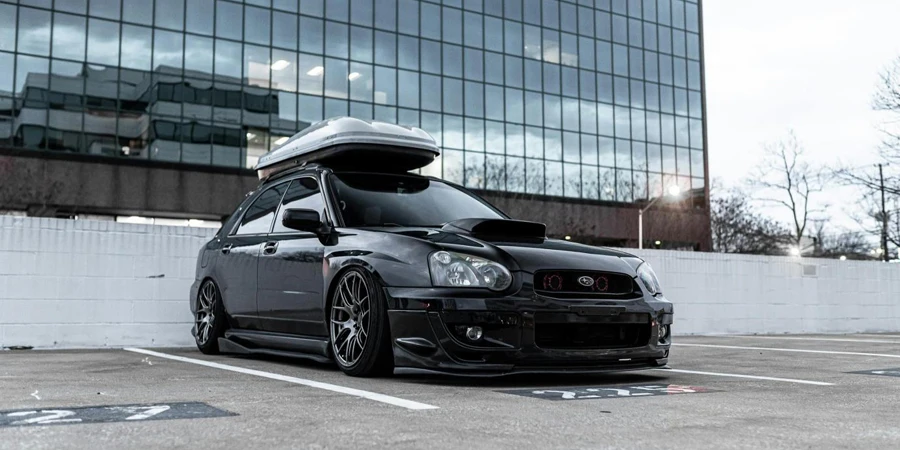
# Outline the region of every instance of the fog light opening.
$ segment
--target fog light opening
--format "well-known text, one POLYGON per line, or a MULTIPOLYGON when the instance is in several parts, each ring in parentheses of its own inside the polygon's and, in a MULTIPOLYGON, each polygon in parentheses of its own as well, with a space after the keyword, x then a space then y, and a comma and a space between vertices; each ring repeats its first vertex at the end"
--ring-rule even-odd
POLYGON ((467 328, 465 334, 466 338, 471 341, 480 341, 483 335, 483 329, 479 326, 471 326, 467 328))
POLYGON ((669 332, 669 327, 666 325, 660 324, 658 328, 658 340, 661 344, 662 343, 666 342, 669 332))

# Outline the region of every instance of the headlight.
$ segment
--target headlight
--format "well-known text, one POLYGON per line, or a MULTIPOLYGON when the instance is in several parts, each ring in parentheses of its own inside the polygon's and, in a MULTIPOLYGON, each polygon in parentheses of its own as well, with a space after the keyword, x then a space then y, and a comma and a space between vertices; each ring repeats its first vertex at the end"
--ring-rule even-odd
POLYGON ((657 277, 651 266, 646 261, 637 268, 637 275, 643 285, 651 295, 657 295, 662 291, 657 277))
POLYGON ((445 251, 439 251, 429 255, 429 266, 433 285, 443 287, 482 287, 494 290, 504 290, 511 284, 512 277, 508 269, 501 264, 479 257, 445 251))

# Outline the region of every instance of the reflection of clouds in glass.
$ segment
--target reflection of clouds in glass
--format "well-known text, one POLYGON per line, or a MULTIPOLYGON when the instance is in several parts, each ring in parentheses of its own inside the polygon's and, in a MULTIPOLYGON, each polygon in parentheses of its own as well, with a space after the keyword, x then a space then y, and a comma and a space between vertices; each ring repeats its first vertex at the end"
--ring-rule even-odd
POLYGON ((519 125, 507 124, 506 127, 506 154, 509 155, 524 156, 525 148, 524 127, 519 125))
POLYGON ((484 151, 484 121, 479 119, 471 118, 465 118, 465 143, 464 145, 466 150, 475 151, 484 151))
POLYGON ((50 12, 28 8, 20 8, 18 22, 18 49, 20 52, 29 53, 40 55, 49 55, 51 30, 50 27, 50 21, 51 17, 50 12))
POLYGON ((54 18, 52 50, 54 58, 65 58, 83 61, 85 54, 86 28, 85 18, 66 14, 61 14, 57 13, 54 18))
MULTIPOLYGON (((116 66, 119 62, 119 26, 117 23, 95 19, 91 19, 89 23, 88 49, 87 58, 89 62, 116 66)), ((146 45, 149 47, 149 38, 146 45)))
POLYGON ((463 119, 458 116, 454 116, 444 115, 443 138, 443 143, 445 147, 460 149, 463 149, 463 119))
POLYGON ((597 159, 597 137, 592 135, 583 135, 581 137, 581 162, 585 164, 596 165, 598 164, 597 159))
POLYGON ((14 64, 14 58, 12 54, 4 53, 0 53, 0 96, 10 95, 13 89, 13 82, 14 74, 13 70, 14 64))
POLYGON ((487 121, 485 124, 485 151, 489 153, 496 153, 503 154, 505 146, 505 135, 504 124, 500 122, 487 121))
POLYGON ((525 127, 525 144, 526 156, 530 158, 543 158, 543 131, 541 128, 533 127, 525 127))
POLYGON ((580 103, 581 109, 581 131, 583 132, 595 134, 597 131, 597 116, 596 103, 591 101, 583 100, 580 103))
POLYGON ((241 79, 241 73, 242 62, 241 53, 241 45, 233 42, 217 39, 215 42, 215 71, 216 75, 222 75, 234 77, 236 79, 241 79))
POLYGON ((648 160, 648 170, 652 172, 662 172, 661 146, 657 144, 648 144, 647 148, 648 160))
POLYGON ((17 56, 15 87, 15 92, 23 94, 26 81, 28 86, 40 87, 47 88, 47 75, 49 71, 49 60, 45 58, 34 57, 30 56, 21 55, 17 56))
POLYGON ((151 66, 151 47, 152 37, 150 28, 127 25, 123 25, 122 34, 122 66, 128 68, 144 70, 150 70, 151 66))
POLYGON ((184 57, 186 70, 196 71, 206 75, 212 75, 213 69, 213 41, 209 38, 187 35, 185 38, 185 53, 184 57))
POLYGON ((178 69, 182 68, 183 50, 183 34, 160 30, 157 29, 154 41, 153 63, 153 67, 157 68, 161 66, 166 66, 178 69))
POLYGON ((663 171, 668 174, 672 174, 676 173, 676 167, 675 148, 670 146, 663 146, 662 157, 663 167, 663 171))
POLYGON ((0 3, 0 50, 12 51, 15 50, 16 38, 16 8, 14 5, 4 4, 0 3))

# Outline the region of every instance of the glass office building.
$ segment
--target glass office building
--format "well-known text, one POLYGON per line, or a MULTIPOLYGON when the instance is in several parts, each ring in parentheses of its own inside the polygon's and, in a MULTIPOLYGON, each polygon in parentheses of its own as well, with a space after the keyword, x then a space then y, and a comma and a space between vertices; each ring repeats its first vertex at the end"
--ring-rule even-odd
POLYGON ((0 146, 124 159, 219 168, 252 168, 259 156, 316 120, 344 115, 418 126, 431 133, 443 149, 443 158, 421 171, 482 190, 593 200, 602 203, 633 203, 656 196, 673 183, 703 198, 694 205, 706 208, 706 186, 700 6, 695 0, 187 0, 0 0, 0 146))

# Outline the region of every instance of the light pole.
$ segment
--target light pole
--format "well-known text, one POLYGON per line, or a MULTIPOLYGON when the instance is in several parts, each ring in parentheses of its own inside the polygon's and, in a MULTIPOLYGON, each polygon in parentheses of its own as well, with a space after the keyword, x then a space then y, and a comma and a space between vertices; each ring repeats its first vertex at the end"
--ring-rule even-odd
MULTIPOLYGON (((643 208, 639 209, 638 227, 639 235, 639 249, 643 249, 643 213, 649 209, 661 198, 665 196, 666 195, 660 196, 653 199, 648 205, 643 208)), ((676 184, 672 184, 667 190, 667 194, 672 197, 676 197, 680 195, 681 191, 680 187, 676 184)))

